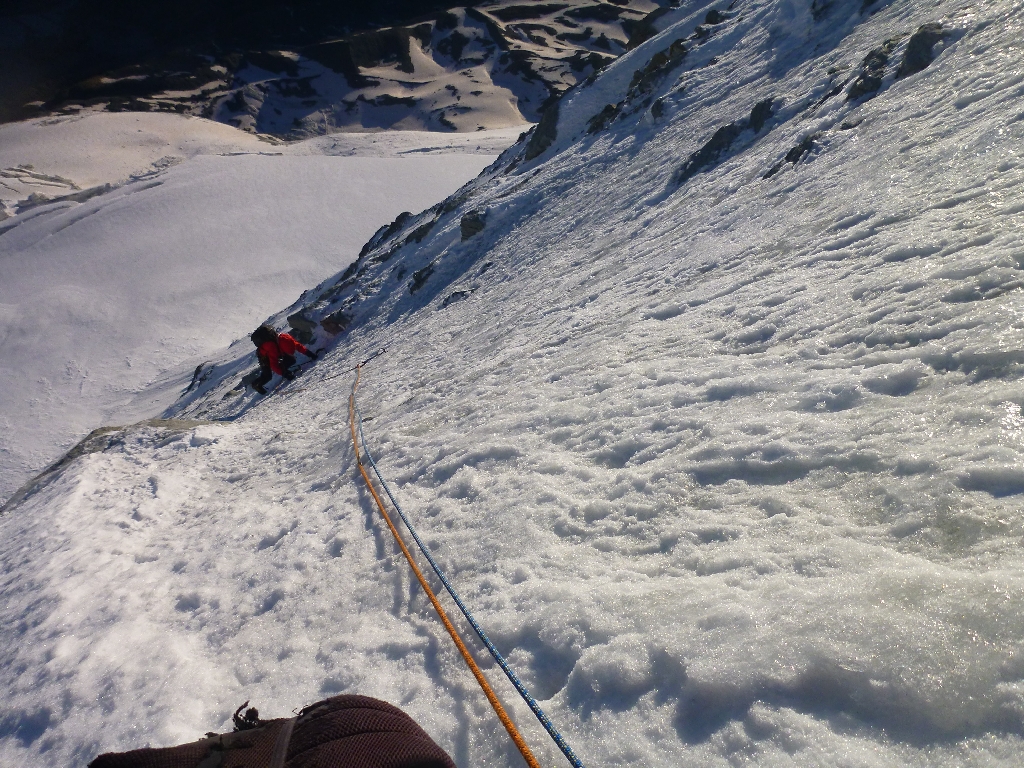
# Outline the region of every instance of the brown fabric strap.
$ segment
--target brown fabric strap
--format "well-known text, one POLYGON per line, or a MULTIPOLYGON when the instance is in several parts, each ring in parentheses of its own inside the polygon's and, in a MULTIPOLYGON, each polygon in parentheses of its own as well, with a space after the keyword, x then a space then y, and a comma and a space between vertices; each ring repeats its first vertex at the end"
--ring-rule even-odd
POLYGON ((277 735, 268 768, 283 768, 285 764, 292 734, 297 718, 294 717, 283 722, 277 735))

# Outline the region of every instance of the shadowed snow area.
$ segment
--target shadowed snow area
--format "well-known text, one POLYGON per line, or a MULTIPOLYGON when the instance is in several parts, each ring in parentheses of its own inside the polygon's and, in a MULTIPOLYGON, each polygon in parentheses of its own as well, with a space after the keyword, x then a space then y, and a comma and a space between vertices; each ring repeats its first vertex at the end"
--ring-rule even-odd
POLYGON ((425 209, 472 178, 518 135, 515 131, 475 136, 473 143, 424 134, 325 138, 278 148, 211 121, 158 115, 98 114, 83 118, 0 126, 0 161, 11 169, 30 164, 32 175, 6 186, 22 200, 11 204, 17 214, 0 222, 0 375, 0 499, 7 500, 16 489, 92 429, 110 423, 124 423, 159 414, 188 382, 173 380, 132 404, 135 394, 161 376, 190 362, 191 368, 256 325, 309 286, 349 264, 372 232, 402 211, 425 209), (44 185, 40 178, 61 178, 84 192, 44 185))
MULTIPOLYGON (((320 284, 275 317, 346 318, 345 335, 316 330, 325 354, 300 380, 261 400, 237 385, 254 363, 247 340, 211 356, 208 377, 155 421, 95 435, 1 518, 0 763, 82 766, 99 751, 178 743, 229 726, 231 711, 248 698, 269 718, 338 691, 378 696, 406 708, 462 767, 522 764, 411 576, 358 477, 346 418, 353 364, 386 347, 363 371, 358 398, 370 447, 420 533, 489 634, 588 766, 1013 766, 1024 761, 1024 415, 1024 234, 1024 5, 1006 3, 751 0, 735 7, 693 4, 661 16, 657 35, 563 98, 557 111, 451 199, 378 233, 353 268, 320 284)), ((563 760, 492 664, 483 664, 545 766, 563 760)), ((214 162, 166 178, 165 188, 198 182, 214 162)), ((185 243, 191 214, 181 214, 178 237, 185 243)))

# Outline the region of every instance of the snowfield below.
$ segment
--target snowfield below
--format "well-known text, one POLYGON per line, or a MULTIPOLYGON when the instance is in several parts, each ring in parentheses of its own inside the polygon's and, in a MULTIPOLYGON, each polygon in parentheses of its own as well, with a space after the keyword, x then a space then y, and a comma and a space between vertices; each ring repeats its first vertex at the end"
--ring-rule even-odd
MULTIPOLYGON (((666 13, 656 36, 565 97, 557 114, 452 198, 379 238, 351 271, 323 283, 276 316, 349 314, 350 331, 317 339, 328 351, 300 380, 262 400, 237 387, 239 375, 255 365, 243 343, 211 355, 210 378, 153 421, 95 436, 1 518, 0 763, 83 766, 100 751, 177 743, 230 727, 231 711, 248 699, 270 718, 339 691, 381 697, 408 710, 462 767, 522 764, 414 581, 359 479, 346 418, 354 364, 386 346, 363 370, 358 398, 371 450, 423 537, 477 617, 588 766, 1009 766, 1024 762, 1024 345, 1024 5, 1004 2, 875 3, 754 0, 707 24, 708 4, 666 13), (908 74, 917 32, 935 22, 925 67, 908 74)), ((481 651, 485 667, 545 766, 564 760, 481 651)), ((182 237, 196 213, 182 210, 182 237)))
POLYGON ((0 127, 0 164, 33 166, 35 176, 22 183, 21 195, 49 193, 50 203, 23 204, 17 215, 0 222, 0 392, 0 500, 7 500, 20 486, 94 428, 158 415, 186 387, 193 368, 207 355, 238 338, 310 286, 349 264, 372 233, 403 211, 427 208, 471 179, 519 134, 511 131, 448 138, 426 133, 324 137, 294 145, 274 146, 217 123, 168 115, 97 114, 78 119, 49 120, 0 127), (46 185, 40 178, 60 178, 94 195, 46 185))

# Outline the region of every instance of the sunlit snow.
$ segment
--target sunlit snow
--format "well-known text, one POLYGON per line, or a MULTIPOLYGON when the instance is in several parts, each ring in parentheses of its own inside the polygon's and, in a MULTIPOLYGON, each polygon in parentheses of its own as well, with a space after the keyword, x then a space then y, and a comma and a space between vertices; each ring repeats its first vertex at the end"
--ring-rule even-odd
MULTIPOLYGON (((1024 464, 1024 298, 1024 5, 1011 3, 752 0, 700 32, 709 4, 664 16, 663 32, 563 99, 554 141, 531 160, 520 143, 474 181, 419 242, 406 242, 420 218, 369 254, 352 282, 326 282, 290 308, 345 306, 354 319, 349 334, 318 339, 330 351, 296 383, 263 400, 234 388, 253 359, 242 343, 210 357, 228 374, 164 412, 175 419, 102 435, 2 518, 0 762, 22 765, 83 765, 99 751, 175 743, 228 727, 232 710, 249 699, 270 717, 339 691, 379 696, 408 710, 462 767, 522 765, 359 485, 346 419, 353 364, 386 346, 364 370, 359 402, 379 465, 464 599, 588 766, 1012 766, 1024 761, 1024 464), (911 34, 935 21, 945 33, 926 69, 897 79, 911 34), (637 73, 679 38, 687 55, 640 99, 637 73), (891 43, 874 98, 846 98, 870 53, 891 43), (469 211, 485 212, 485 229, 464 241, 459 224, 469 211), (621 103, 615 118, 588 134, 594 115, 621 103), (761 130, 751 128, 758 103, 772 106, 761 130), (731 137, 723 152, 702 151, 716 134, 731 137), (679 184, 693 157, 705 164, 679 184)), ((545 766, 565 763, 492 664, 484 664, 545 766)))

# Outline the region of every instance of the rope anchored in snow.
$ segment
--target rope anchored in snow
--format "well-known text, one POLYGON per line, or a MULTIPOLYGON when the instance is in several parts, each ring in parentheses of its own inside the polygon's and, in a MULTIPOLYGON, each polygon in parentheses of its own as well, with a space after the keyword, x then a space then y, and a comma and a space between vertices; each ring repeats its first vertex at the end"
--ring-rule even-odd
MULTIPOLYGON (((353 442, 357 430, 365 455, 379 482, 419 548, 446 589, 489 652, 567 759, 576 768, 584 768, 583 764, 563 737, 489 638, 453 587, 424 544, 381 474, 367 445, 362 426, 363 419, 355 403, 355 390, 358 385, 360 364, 357 368, 357 375, 350 402, 350 415, 353 420, 353 442)), ((359 459, 357 446, 357 460, 369 486, 369 481, 359 459)), ((391 522, 381 508, 390 526, 391 522)), ((379 498, 374 495, 380 505, 379 498)))
POLYGON ((356 377, 352 387, 349 402, 350 427, 357 464, 361 474, 379 510, 420 584, 466 663, 484 692, 500 720, 521 753, 530 768, 540 768, 539 764, 501 704, 498 698, 462 640, 416 563, 387 512, 362 462, 356 432, 355 394, 359 384, 361 364, 356 367, 356 377))

